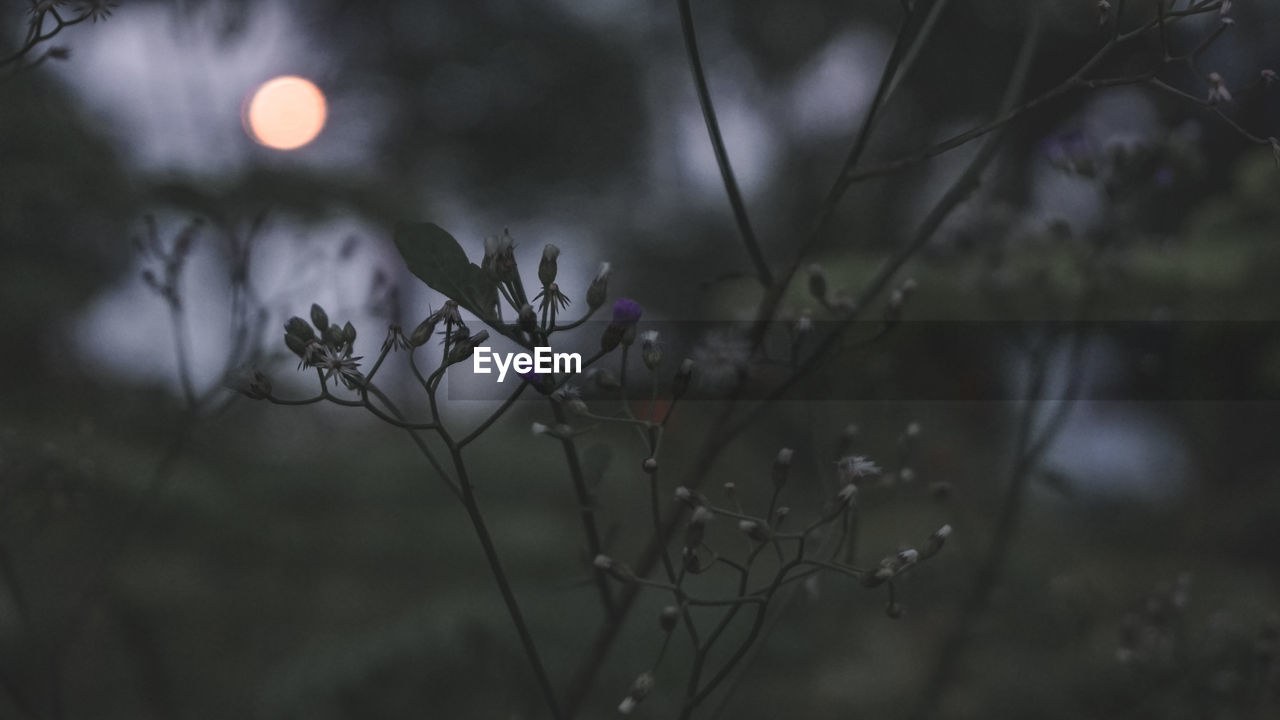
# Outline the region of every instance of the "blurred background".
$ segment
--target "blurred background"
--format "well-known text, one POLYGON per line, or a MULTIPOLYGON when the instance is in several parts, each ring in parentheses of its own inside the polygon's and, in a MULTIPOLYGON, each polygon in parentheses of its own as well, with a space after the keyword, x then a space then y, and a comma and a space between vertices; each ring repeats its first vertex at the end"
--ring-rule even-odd
MULTIPOLYGON (((411 329, 444 299, 408 273, 391 240, 397 222, 432 221, 448 229, 477 262, 486 237, 510 232, 529 283, 544 244, 555 243, 572 318, 600 262, 611 262, 610 298, 633 297, 669 339, 664 377, 688 354, 710 378, 674 416, 662 455, 670 488, 691 469, 724 402, 713 378, 743 373, 758 400, 780 379, 713 322, 751 320, 762 294, 732 218, 691 79, 675 3, 623 0, 85 2, 3 1, 0 5, 0 531, 0 718, 279 718, 544 717, 545 712, 462 508, 433 478, 404 434, 353 408, 257 403, 230 391, 257 369, 287 398, 314 390, 281 341, 281 324, 317 303, 360 330, 355 354, 375 357, 391 322, 411 329), (267 80, 304 76, 323 92, 327 114, 318 136, 293 150, 272 149, 251 122, 250 99, 267 80), (56 13, 79 21, 23 53, 34 20, 54 30, 56 13)), ((889 472, 863 506, 858 558, 869 564, 949 522, 956 530, 944 552, 901 583, 902 619, 885 617, 885 595, 832 577, 793 593, 730 692, 704 707, 704 717, 1276 717, 1280 596, 1280 405, 1280 174, 1272 148, 1237 132, 1216 110, 1257 139, 1280 135, 1280 91, 1262 71, 1280 67, 1280 2, 1250 0, 1174 24, 1165 41, 1184 54, 1234 20, 1190 68, 1173 64, 1159 75, 1188 99, 1138 83, 1070 91, 1011 122, 983 181, 898 276, 916 279, 900 331, 838 354, 721 449, 702 487, 735 481, 747 502, 765 497, 776 450, 796 449, 793 507, 817 510, 843 454, 869 455, 889 472), (1028 425, 1054 430, 1033 468, 1018 468, 1016 439, 1028 425), (1038 373, 1045 380, 1028 417, 1023 393, 1038 373), (1083 318, 1079 356, 1061 327, 1083 318)), ((708 0, 693 7, 703 59, 730 157, 767 259, 783 268, 803 240, 872 100, 904 10, 899 2, 708 0)), ((991 120, 1032 19, 1044 23, 1025 97, 1058 86, 1101 46, 1109 31, 1091 0, 955 0, 939 13, 932 37, 886 105, 863 164, 872 168, 991 120)), ((546 403, 529 397, 481 439, 470 459, 482 503, 555 682, 565 684, 601 621, 561 447, 528 427, 551 419, 546 403)), ((913 231, 977 149, 973 145, 853 187, 812 254, 836 297, 854 296, 913 231)), ((643 453, 629 433, 602 427, 580 438, 611 555, 634 558, 647 538, 643 453)), ((607 718, 661 643, 653 619, 666 598, 644 593, 579 714, 607 718)), ((676 642, 638 716, 674 717, 687 665, 676 642)), ((1150 32, 1107 57, 1095 77, 1130 77, 1160 62, 1160 39, 1150 32)), ((449 422, 469 426, 496 408, 461 379, 443 410, 449 422)), ((808 292, 803 270, 784 300, 779 333, 795 318, 834 319, 808 292)), ((1150 1, 1118 4, 1125 29, 1156 18, 1150 1)), ((407 374, 388 369, 387 387, 421 411, 407 374)))

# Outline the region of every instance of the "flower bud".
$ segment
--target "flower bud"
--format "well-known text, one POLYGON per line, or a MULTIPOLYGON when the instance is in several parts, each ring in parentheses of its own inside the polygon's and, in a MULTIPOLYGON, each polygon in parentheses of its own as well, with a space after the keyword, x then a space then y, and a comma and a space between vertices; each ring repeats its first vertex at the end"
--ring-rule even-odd
POLYGON ((924 557, 929 557, 939 552, 952 532, 952 528, 948 523, 933 532, 926 543, 924 553, 924 557))
POLYGON ((832 520, 847 510, 855 506, 859 491, 857 485, 850 483, 843 486, 833 499, 824 504, 821 517, 824 522, 832 520))
POLYGON ((682 361, 673 381, 672 386, 673 399, 679 399, 686 393, 689 387, 694 367, 694 360, 687 358, 682 361))
POLYGON ((529 303, 525 303, 520 310, 518 318, 518 324, 521 330, 528 333, 535 333, 538 329, 538 319, 536 313, 533 308, 529 303))
POLYGON ((309 323, 299 317, 295 316, 290 318, 288 322, 284 325, 287 334, 292 335, 304 341, 315 339, 316 335, 309 323))
POLYGON ((329 320, 327 315, 323 308, 317 304, 312 304, 310 311, 311 321, 320 332, 326 331, 329 325, 329 320))
POLYGON ((772 537, 772 533, 767 524, 752 520, 741 520, 738 524, 739 531, 745 534, 753 540, 761 542, 768 542, 772 537))
POLYGON ((343 328, 335 324, 331 324, 323 335, 325 344, 335 349, 341 348, 345 341, 343 328))
POLYGON ((556 399, 563 404, 565 408, 576 415, 585 415, 589 414, 589 408, 580 396, 576 394, 558 393, 556 399))
POLYGON ((347 322, 342 329, 342 337, 344 342, 349 345, 354 345, 357 335, 357 331, 351 322, 347 322))
POLYGON ((705 498, 699 493, 685 486, 678 486, 674 493, 675 500, 685 505, 691 509, 696 509, 705 505, 705 498))
POLYGON ((414 347, 419 347, 428 342, 434 332, 435 327, 438 321, 438 314, 432 313, 417 326, 412 333, 409 339, 410 344, 414 347))
POLYGON ((301 358, 305 358, 308 341, 302 339, 296 335, 289 333, 285 333, 285 343, 288 348, 301 358))
POLYGON ((586 301, 590 310, 595 310, 603 305, 607 297, 608 281, 611 271, 611 266, 609 262, 602 263, 597 274, 589 286, 586 295, 586 301))
POLYGON ((714 513, 704 506, 699 505, 691 515, 685 532, 684 547, 690 551, 700 546, 705 536, 707 523, 714 519, 714 513))
MULTIPOLYGON (((488 340, 489 335, 487 330, 482 330, 474 335, 469 335, 464 334, 461 338, 457 338, 455 343, 450 350, 448 364, 454 364, 462 362, 471 357, 476 347, 488 340)), ((455 336, 459 330, 466 332, 465 326, 455 329, 455 336)))
POLYGON ((598 389, 605 390, 618 390, 621 386, 620 380, 611 371, 601 368, 593 368, 587 372, 598 389))
MULTIPOLYGON (((518 267, 514 252, 514 240, 505 228, 503 235, 494 239, 491 266, 493 275, 499 282, 514 282, 518 280, 518 267)), ((486 241, 486 255, 491 245, 486 241)))
POLYGON ((257 400, 266 398, 270 396, 272 391, 272 385, 270 379, 260 371, 254 370, 248 380, 248 382, 235 388, 239 392, 247 397, 257 400))
POLYGON ((650 330, 640 334, 641 346, 641 358, 646 367, 651 371, 655 371, 661 363, 662 357, 662 349, 659 343, 659 333, 655 330, 650 330))
POLYGON ((668 605, 661 610, 659 618, 659 626, 663 632, 670 633, 677 625, 680 615, 679 609, 676 606, 668 605))
POLYGON ((558 270, 557 263, 557 259, 560 253, 559 248, 553 244, 547 244, 544 249, 538 270, 539 279, 545 288, 555 282, 558 270))
POLYGON ((632 570, 624 563, 622 563, 606 555, 600 554, 594 558, 593 564, 595 567, 605 572, 615 579, 624 582, 630 582, 634 580, 635 576, 632 570))
POLYGON ((618 706, 618 713, 625 715, 630 714, 635 708, 648 694, 651 690, 655 682, 653 674, 649 672, 643 672, 634 681, 628 694, 618 706))
POLYGON ((643 313, 642 307, 634 300, 627 298, 621 298, 614 303, 613 312, 611 324, 625 328, 632 328, 637 324, 643 313))
POLYGON ((885 310, 885 321, 891 323, 900 320, 903 309, 909 296, 914 292, 917 287, 917 282, 912 278, 907 278, 897 289, 893 290, 890 296, 888 304, 885 310))
POLYGON ((610 323, 605 329, 601 337, 600 345, 602 352, 610 352, 621 344, 627 329, 610 323))
POLYGON ((781 488, 786 484, 790 471, 793 454, 793 450, 789 448, 782 448, 778 453, 773 466, 772 478, 776 488, 781 488))

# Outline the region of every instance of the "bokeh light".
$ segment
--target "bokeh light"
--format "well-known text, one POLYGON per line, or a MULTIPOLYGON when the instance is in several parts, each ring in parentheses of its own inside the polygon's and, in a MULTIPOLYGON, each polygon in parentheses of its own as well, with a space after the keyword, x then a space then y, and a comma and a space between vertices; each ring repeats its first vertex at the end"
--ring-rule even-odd
POLYGON ((292 150, 304 146, 313 141, 324 127, 327 114, 326 100, 319 88, 309 80, 296 76, 280 76, 267 81, 256 90, 248 103, 244 117, 246 132, 258 143, 278 150, 292 150))

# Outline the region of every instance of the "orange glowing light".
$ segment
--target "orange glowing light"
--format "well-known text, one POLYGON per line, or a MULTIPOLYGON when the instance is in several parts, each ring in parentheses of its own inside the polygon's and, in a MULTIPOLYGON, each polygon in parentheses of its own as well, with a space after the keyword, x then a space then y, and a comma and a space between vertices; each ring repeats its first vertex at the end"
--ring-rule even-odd
POLYGON ((266 82, 255 91, 247 106, 244 116, 246 131, 258 143, 275 149, 286 150, 297 149, 313 141, 323 128, 326 120, 327 112, 325 97, 316 85, 310 81, 296 76, 280 76, 266 82))

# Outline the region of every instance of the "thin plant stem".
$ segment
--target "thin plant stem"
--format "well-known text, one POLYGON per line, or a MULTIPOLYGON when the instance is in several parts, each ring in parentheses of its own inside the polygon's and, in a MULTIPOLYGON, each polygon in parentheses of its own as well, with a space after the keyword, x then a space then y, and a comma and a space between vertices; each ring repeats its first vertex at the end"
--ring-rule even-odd
POLYGON ((553 685, 542 661, 535 641, 525 619, 478 504, 460 447, 441 429, 440 433, 448 446, 461 491, 463 504, 480 544, 491 573, 498 586, 509 616, 514 625, 545 702, 554 720, 559 720, 563 718, 553 685))
MULTIPOLYGON (((574 439, 567 436, 560 439, 579 508, 579 513, 590 559, 603 554, 603 547, 595 517, 595 502, 586 480, 574 439)), ((600 598, 601 604, 607 618, 612 618, 616 610, 612 591, 606 575, 603 570, 592 564, 592 573, 600 598)), ((563 407, 553 399, 548 399, 556 422, 560 424, 567 424, 567 418, 563 407)))
POLYGON ((767 288, 773 285, 774 278, 751 224, 742 195, 736 180, 715 112, 698 47, 690 0, 677 0, 683 38, 701 110, 718 167, 744 247, 753 264, 761 285, 767 288))

